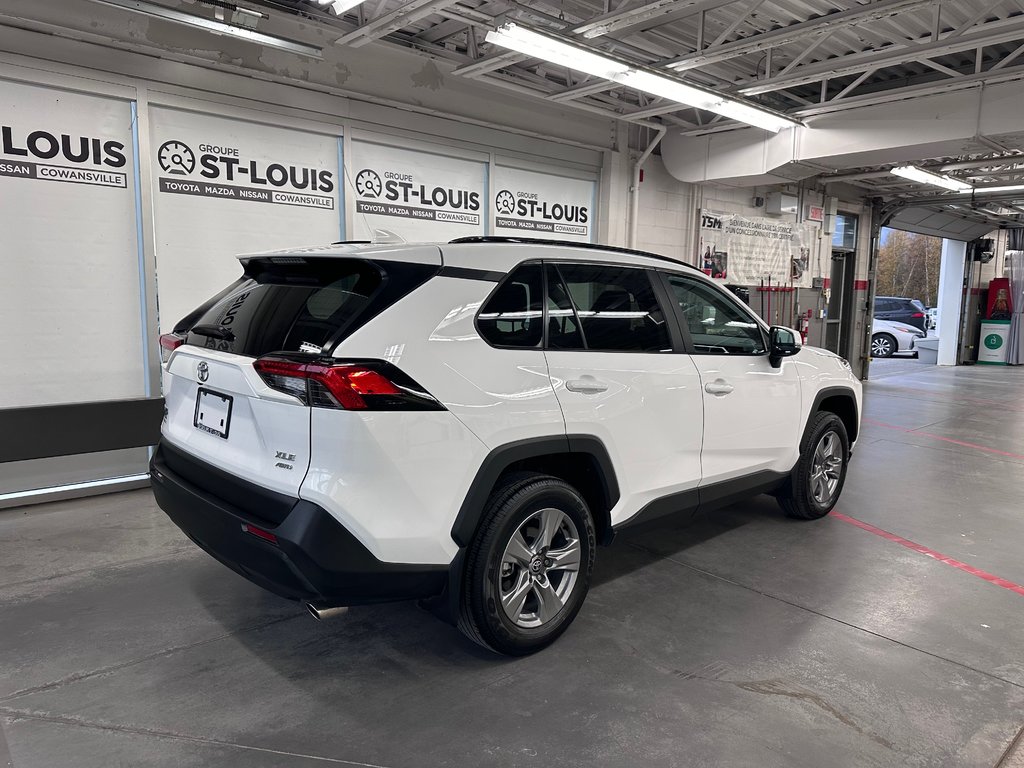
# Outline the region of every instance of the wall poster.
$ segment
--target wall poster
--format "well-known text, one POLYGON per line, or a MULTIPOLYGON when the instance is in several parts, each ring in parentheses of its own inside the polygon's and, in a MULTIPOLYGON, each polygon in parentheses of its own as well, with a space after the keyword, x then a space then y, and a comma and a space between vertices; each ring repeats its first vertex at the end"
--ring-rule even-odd
POLYGON ((487 164, 480 161, 378 143, 362 139, 352 139, 352 160, 346 163, 347 183, 355 201, 354 238, 373 239, 375 230, 386 230, 410 242, 444 242, 456 238, 486 234, 486 208, 487 164))
POLYGON ((593 241, 596 182, 592 181, 502 166, 498 166, 495 171, 494 227, 496 235, 532 237, 574 241, 587 243, 593 241))
POLYGON ((816 231, 814 227, 778 219, 717 212, 705 209, 701 213, 700 239, 697 265, 712 278, 742 285, 756 285, 770 277, 773 283, 805 288, 811 287, 811 252, 816 231))

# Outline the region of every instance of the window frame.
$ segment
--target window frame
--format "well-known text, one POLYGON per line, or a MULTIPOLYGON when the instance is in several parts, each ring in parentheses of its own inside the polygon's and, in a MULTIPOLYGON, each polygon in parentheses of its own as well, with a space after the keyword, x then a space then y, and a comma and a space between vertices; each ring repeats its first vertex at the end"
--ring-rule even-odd
POLYGON ((673 299, 665 281, 661 278, 657 269, 647 266, 615 261, 564 258, 544 259, 531 258, 518 263, 508 271, 484 299, 474 317, 474 327, 481 340, 493 349, 526 351, 610 354, 688 354, 688 342, 684 336, 678 317, 678 305, 673 299), (554 267, 568 295, 568 287, 559 268, 559 264, 633 269, 645 273, 659 308, 664 316, 669 343, 669 348, 663 351, 627 350, 594 350, 587 347, 586 334, 580 322, 576 305, 569 294, 584 346, 578 349, 551 348, 548 343, 549 325, 548 305, 549 301, 548 267, 554 267), (543 331, 540 345, 533 347, 513 346, 494 344, 482 333, 479 324, 479 317, 487 303, 518 270, 527 266, 540 266, 542 279, 542 315, 543 331))
POLYGON ((709 280, 704 280, 685 273, 659 269, 657 271, 665 293, 671 299, 672 314, 683 338, 687 354, 705 357, 742 357, 747 358, 766 357, 770 354, 769 343, 769 326, 733 294, 709 280), (758 353, 741 353, 721 355, 697 350, 694 344, 681 307, 675 297, 669 278, 677 278, 688 284, 706 287, 712 290, 714 294, 724 298, 725 302, 733 307, 742 315, 753 321, 760 331, 762 338, 763 351, 758 353))

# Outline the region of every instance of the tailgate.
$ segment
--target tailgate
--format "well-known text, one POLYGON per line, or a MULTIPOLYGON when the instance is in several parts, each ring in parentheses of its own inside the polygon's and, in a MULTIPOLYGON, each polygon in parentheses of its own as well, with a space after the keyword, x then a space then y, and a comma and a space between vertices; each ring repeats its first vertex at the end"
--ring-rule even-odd
POLYGON ((162 428, 163 437, 182 450, 226 472, 266 488, 296 497, 309 465, 310 435, 310 410, 296 398, 269 388, 253 368, 254 358, 187 345, 177 350, 167 365, 164 384, 167 413, 162 428))

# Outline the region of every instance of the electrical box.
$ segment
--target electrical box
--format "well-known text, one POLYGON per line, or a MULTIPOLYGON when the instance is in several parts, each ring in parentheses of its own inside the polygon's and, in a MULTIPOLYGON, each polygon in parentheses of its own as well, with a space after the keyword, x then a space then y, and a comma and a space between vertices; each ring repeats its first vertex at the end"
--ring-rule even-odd
POLYGON ((794 214, 798 212, 798 201, 795 195, 788 194, 781 192, 769 192, 766 198, 766 213, 778 215, 786 213, 794 214))

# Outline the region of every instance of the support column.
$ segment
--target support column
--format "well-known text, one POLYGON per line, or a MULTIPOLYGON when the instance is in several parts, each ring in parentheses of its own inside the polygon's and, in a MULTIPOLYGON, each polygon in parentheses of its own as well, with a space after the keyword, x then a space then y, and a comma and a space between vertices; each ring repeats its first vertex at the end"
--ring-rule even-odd
POLYGON ((961 318, 964 282, 966 251, 967 242, 943 238, 942 244, 939 287, 938 292, 938 365, 956 365, 961 318))

